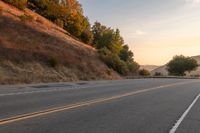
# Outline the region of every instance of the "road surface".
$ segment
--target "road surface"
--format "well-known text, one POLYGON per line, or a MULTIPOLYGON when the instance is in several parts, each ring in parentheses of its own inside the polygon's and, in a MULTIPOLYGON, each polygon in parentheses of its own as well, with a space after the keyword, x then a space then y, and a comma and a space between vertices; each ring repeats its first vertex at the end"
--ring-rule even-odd
POLYGON ((0 86, 0 133, 176 133, 200 133, 200 84, 200 80, 196 79, 137 79, 133 80, 101 81, 70 83, 62 83, 30 85, 0 86))

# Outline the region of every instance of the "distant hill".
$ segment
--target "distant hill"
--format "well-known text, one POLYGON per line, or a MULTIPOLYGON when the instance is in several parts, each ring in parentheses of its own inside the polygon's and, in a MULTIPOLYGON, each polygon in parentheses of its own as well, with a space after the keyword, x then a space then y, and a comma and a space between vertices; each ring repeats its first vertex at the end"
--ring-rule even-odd
POLYGON ((151 72, 153 70, 154 70, 160 66, 152 65, 142 65, 141 64, 140 69, 145 69, 151 72))
MULTIPOLYGON (((166 69, 166 65, 164 65, 162 66, 157 68, 152 71, 151 72, 152 75, 155 75, 156 72, 160 73, 164 76, 167 76, 168 74, 167 70, 166 69)), ((197 75, 195 76, 200 75, 200 67, 198 67, 197 70, 193 71, 189 74, 187 72, 187 75, 191 75, 193 76, 197 75)), ((193 56, 192 58, 196 60, 198 63, 199 65, 200 63, 200 55, 198 56, 193 56)))
POLYGON ((19 10, 14 7, 4 3, 5 2, 0 1, 0 69, 0 84, 17 83, 27 83, 50 82, 58 82, 69 81, 86 80, 109 79, 119 79, 120 77, 118 74, 110 69, 99 59, 97 51, 93 48, 81 42, 72 36, 66 31, 34 12, 28 9, 24 11, 19 10))

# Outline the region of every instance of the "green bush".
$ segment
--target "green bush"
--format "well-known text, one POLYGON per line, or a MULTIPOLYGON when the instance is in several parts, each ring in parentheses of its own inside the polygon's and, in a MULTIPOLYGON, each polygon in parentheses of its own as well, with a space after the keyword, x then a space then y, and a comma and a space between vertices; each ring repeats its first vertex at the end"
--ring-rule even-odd
POLYGON ((126 62, 120 59, 120 57, 116 54, 112 53, 111 51, 106 48, 103 48, 99 50, 99 55, 101 60, 110 68, 114 70, 120 74, 122 75, 135 74, 137 73, 140 66, 139 65, 139 64, 133 61, 129 62, 126 62))
POLYGON ((103 62, 105 62, 108 67, 111 68, 116 71, 120 74, 124 75, 127 74, 128 70, 128 68, 125 62, 121 60, 120 59, 118 55, 111 53, 108 49, 104 48, 102 49, 100 49, 99 52, 100 57, 103 62))
POLYGON ((51 67, 56 67, 59 63, 58 59, 55 57, 51 56, 50 58, 49 56, 48 63, 51 67))
POLYGON ((142 76, 150 76, 150 72, 149 71, 145 69, 141 69, 140 71, 139 69, 139 75, 142 76))
POLYGON ((196 60, 190 57, 186 57, 182 55, 178 56, 174 56, 174 57, 167 65, 167 69, 170 75, 179 76, 184 76, 187 71, 189 72, 196 69, 198 66, 198 64, 196 60))
POLYGON ((24 10, 26 8, 27 4, 27 0, 3 0, 3 1, 12 5, 16 7, 21 10, 24 10))
POLYGON ((137 62, 133 61, 131 62, 127 62, 127 64, 129 71, 130 74, 137 74, 140 67, 140 66, 137 62))
POLYGON ((33 16, 29 15, 23 15, 19 16, 20 20, 24 22, 29 21, 33 21, 33 16))

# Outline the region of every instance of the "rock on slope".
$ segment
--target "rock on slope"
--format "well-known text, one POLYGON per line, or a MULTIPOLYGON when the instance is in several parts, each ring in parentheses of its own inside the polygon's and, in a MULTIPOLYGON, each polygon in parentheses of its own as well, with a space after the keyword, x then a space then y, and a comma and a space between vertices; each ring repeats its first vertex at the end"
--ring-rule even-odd
POLYGON ((76 81, 81 80, 88 80, 111 79, 119 79, 120 77, 117 73, 111 70, 99 59, 97 51, 93 48, 87 45, 82 43, 69 35, 66 31, 52 23, 46 19, 28 9, 21 11, 15 8, 0 1, 0 9, 2 9, 0 15, 0 84, 25 83, 52 82, 76 81), (25 15, 31 16, 31 19, 22 21, 22 17, 25 15), (52 63, 56 64, 56 66, 52 68, 52 63))

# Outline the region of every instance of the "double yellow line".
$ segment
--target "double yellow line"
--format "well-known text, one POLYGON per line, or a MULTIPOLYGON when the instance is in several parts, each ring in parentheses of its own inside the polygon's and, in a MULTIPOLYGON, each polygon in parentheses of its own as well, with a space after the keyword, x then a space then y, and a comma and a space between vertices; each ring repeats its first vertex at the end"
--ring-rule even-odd
POLYGON ((53 108, 41 111, 30 113, 25 114, 12 117, 3 119, 0 119, 0 125, 3 125, 11 123, 28 119, 37 117, 46 115, 63 111, 67 111, 68 110, 77 108, 87 106, 94 105, 100 103, 109 101, 118 99, 129 96, 135 95, 137 94, 151 91, 163 88, 170 87, 178 85, 181 85, 196 82, 198 81, 196 81, 184 82, 170 84, 156 87, 154 87, 146 89, 135 91, 130 92, 114 96, 113 96, 106 98, 101 98, 87 101, 83 102, 76 103, 74 104, 70 104, 65 106, 53 108))

